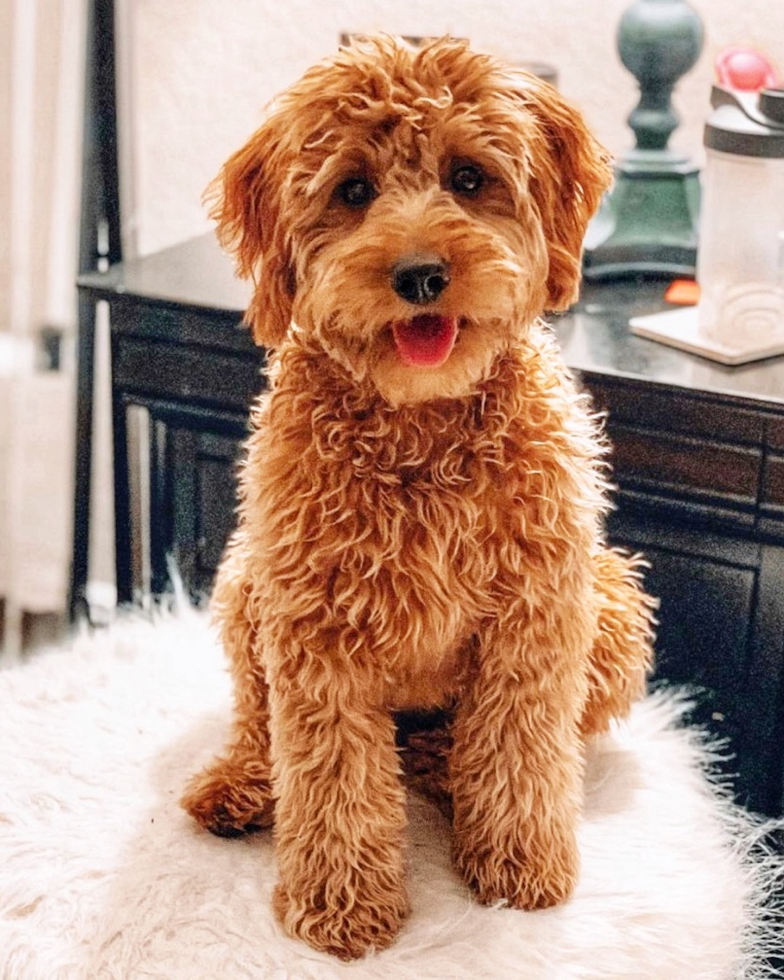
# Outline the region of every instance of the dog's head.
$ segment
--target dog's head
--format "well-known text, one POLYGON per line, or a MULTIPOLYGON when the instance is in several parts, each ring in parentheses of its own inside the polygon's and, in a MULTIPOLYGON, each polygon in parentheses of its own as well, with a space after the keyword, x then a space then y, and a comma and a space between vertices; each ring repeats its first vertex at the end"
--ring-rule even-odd
POLYGON ((464 43, 443 39, 416 50, 387 36, 360 42, 310 70, 272 105, 266 122, 227 163, 213 186, 214 215, 222 243, 236 254, 240 274, 253 279, 255 290, 248 316, 257 343, 279 347, 291 326, 315 339, 358 380, 368 379, 393 404, 464 395, 484 377, 498 354, 523 337, 527 327, 542 311, 564 309, 575 298, 579 284, 582 241, 586 226, 611 178, 608 159, 577 113, 547 83, 470 51, 464 43))

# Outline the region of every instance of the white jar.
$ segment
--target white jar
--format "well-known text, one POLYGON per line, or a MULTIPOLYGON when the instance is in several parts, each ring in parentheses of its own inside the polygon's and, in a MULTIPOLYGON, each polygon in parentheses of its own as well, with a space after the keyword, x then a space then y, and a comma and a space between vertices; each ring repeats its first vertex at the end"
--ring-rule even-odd
POLYGON ((741 93, 714 87, 711 101, 715 109, 705 128, 706 164, 704 171, 697 270, 701 293, 698 311, 700 334, 722 346, 735 349, 747 349, 784 344, 784 90, 766 90, 760 93, 741 93))

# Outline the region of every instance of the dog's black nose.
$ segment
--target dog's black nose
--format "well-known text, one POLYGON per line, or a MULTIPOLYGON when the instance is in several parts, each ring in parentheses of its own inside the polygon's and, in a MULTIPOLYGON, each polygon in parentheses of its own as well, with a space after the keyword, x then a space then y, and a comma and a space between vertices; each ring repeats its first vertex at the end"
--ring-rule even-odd
POLYGON ((443 261, 433 258, 414 257, 400 260, 392 269, 392 284, 396 293, 407 302, 417 305, 425 305, 436 300, 450 282, 447 266, 443 261))

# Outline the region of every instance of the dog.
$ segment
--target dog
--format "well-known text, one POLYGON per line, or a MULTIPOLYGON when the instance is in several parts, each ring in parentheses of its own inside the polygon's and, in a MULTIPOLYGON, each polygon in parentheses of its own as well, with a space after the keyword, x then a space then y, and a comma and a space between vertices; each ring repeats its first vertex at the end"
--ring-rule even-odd
POLYGON ((409 911, 404 879, 405 794, 393 713, 439 709, 449 717, 446 784, 451 806, 455 865, 480 902, 538 910, 567 900, 579 874, 577 839, 585 741, 625 714, 643 690, 652 655, 653 604, 642 589, 639 559, 607 547, 602 526, 608 507, 607 450, 599 421, 567 371, 542 313, 568 308, 579 290, 583 233, 611 179, 610 161, 579 115, 550 85, 448 38, 416 48, 384 36, 362 39, 314 68, 273 103, 261 127, 225 165, 210 193, 220 239, 255 288, 246 319, 257 342, 270 350, 270 391, 255 404, 240 481, 239 519, 216 578, 212 603, 236 685, 234 727, 226 752, 187 786, 182 803, 204 828, 229 837, 273 825, 279 877, 272 904, 287 933, 346 960, 390 945, 409 911))

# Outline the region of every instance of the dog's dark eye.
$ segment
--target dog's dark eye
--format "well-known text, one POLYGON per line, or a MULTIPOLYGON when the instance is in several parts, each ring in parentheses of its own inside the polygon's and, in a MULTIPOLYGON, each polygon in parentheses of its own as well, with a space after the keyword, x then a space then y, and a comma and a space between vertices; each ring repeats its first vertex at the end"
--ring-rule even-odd
POLYGON ((451 178, 451 187, 457 193, 468 196, 474 196, 480 191, 485 182, 485 177, 481 169, 474 165, 467 164, 458 166, 452 171, 451 178))
POLYGON ((360 177, 354 177, 344 181, 336 188, 336 195, 341 202, 349 207, 358 209, 366 207, 376 198, 376 190, 370 180, 360 177))

